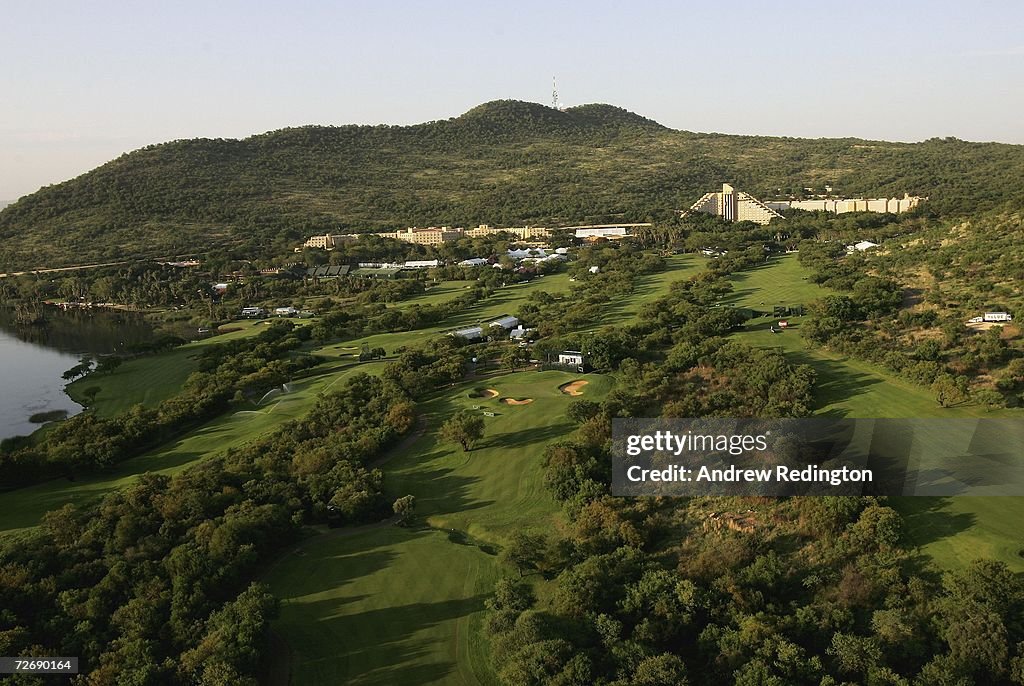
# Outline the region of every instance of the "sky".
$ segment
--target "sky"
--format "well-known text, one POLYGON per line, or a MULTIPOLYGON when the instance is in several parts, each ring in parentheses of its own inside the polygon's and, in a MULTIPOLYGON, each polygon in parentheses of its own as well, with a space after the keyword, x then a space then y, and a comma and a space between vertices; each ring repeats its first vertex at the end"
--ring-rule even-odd
POLYGON ((452 117, 488 100, 510 98, 550 104, 553 75, 563 104, 610 103, 684 130, 803 137, 852 137, 904 141, 953 136, 967 140, 1024 143, 1024 2, 861 1, 853 3, 650 0, 565 2, 522 0, 500 2, 353 0, 271 2, 223 0, 150 2, 5 0, 0 5, 0 201, 11 200, 78 175, 143 145, 190 137, 239 137, 302 124, 413 123, 452 117))

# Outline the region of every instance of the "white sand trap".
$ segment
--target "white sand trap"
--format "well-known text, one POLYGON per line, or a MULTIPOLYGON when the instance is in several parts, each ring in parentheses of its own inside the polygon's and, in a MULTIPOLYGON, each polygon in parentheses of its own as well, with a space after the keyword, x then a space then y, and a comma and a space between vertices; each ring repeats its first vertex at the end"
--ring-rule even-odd
POLYGON ((494 389, 475 389, 469 393, 469 397, 474 398, 482 398, 489 399, 497 397, 500 393, 494 389))
POLYGON ((564 394, 574 396, 578 396, 583 394, 582 387, 588 384, 589 382, 585 380, 576 380, 559 386, 559 390, 564 394))

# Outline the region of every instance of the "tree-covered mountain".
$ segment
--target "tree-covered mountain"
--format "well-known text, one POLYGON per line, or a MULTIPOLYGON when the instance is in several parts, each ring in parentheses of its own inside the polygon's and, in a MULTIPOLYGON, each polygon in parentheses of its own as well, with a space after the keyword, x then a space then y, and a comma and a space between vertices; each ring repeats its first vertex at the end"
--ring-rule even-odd
POLYGON ((646 118, 609 105, 586 105, 562 110, 513 100, 483 104, 456 118, 409 126, 311 126, 279 130, 243 139, 194 139, 149 146, 122 156, 78 178, 43 189, 0 211, 0 269, 58 266, 144 255, 185 254, 228 243, 255 242, 289 245, 314 232, 365 231, 434 224, 551 225, 582 222, 664 220, 725 180, 762 197, 830 185, 843 194, 881 196, 916 194, 929 196, 928 211, 958 215, 1002 205, 1024 206, 1024 146, 937 139, 911 144, 844 139, 802 139, 703 134, 672 130, 646 118))

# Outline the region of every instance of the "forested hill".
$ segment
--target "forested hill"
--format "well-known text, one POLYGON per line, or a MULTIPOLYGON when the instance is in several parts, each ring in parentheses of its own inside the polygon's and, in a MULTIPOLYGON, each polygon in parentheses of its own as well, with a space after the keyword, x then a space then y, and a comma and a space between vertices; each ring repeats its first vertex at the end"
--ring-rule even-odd
POLYGON ((726 180, 763 197, 829 184, 846 195, 901 195, 905 192, 930 196, 929 212, 961 214, 1006 204, 1024 205, 1024 146, 933 139, 916 145, 849 139, 800 139, 699 134, 668 129, 653 121, 610 105, 586 105, 561 111, 529 102, 498 101, 481 105, 456 118, 410 126, 312 126, 280 130, 244 139, 195 139, 150 146, 125 155, 75 179, 43 189, 0 211, 0 270, 75 264, 141 255, 154 256, 198 252, 213 245, 253 241, 291 245, 309 234, 339 230, 376 230, 414 225, 556 225, 564 223, 665 219, 726 180))

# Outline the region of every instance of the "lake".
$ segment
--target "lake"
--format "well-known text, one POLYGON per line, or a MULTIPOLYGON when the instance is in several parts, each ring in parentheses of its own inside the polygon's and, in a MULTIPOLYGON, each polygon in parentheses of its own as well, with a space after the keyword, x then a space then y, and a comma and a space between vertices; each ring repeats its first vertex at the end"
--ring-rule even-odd
POLYGON ((61 375, 80 361, 81 357, 123 352, 128 346, 153 340, 153 329, 141 316, 106 311, 80 311, 64 312, 47 308, 45 326, 23 326, 16 324, 13 311, 0 307, 0 439, 32 433, 41 426, 28 420, 35 413, 65 410, 70 416, 83 410, 64 393, 65 382, 61 375))

